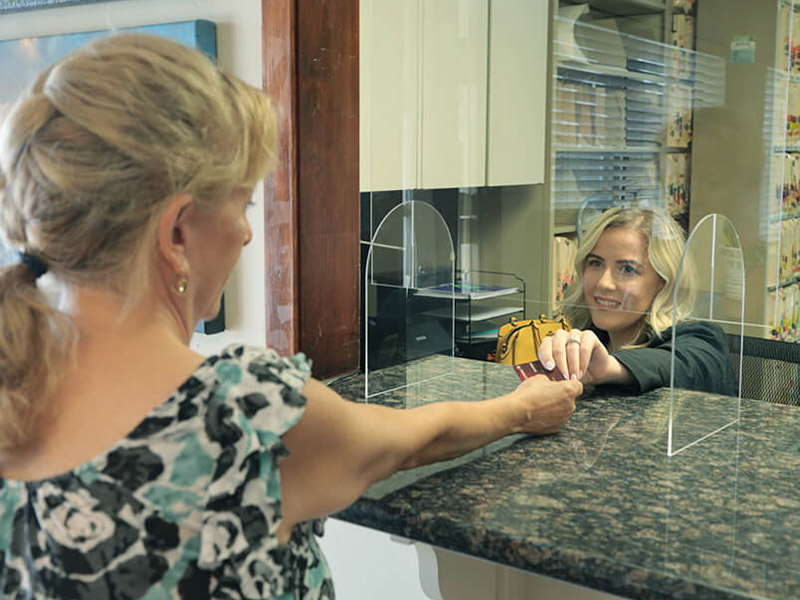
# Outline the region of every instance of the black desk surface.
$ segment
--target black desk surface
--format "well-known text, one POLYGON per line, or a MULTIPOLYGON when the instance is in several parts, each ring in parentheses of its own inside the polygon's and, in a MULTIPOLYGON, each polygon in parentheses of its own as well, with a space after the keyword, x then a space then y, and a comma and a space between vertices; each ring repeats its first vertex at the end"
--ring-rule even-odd
MULTIPOLYGON (((543 437, 515 437, 448 464, 402 473, 370 489, 360 501, 336 516, 341 519, 422 542, 619 595, 636 598, 800 598, 800 408, 742 400, 739 422, 669 458, 667 454, 671 391, 664 389, 637 396, 621 396, 599 390, 580 400, 575 414, 558 435, 543 437)), ((428 359, 446 374, 369 400, 405 408, 425 402, 457 399, 476 400, 503 394, 519 382, 511 367, 455 358, 451 368, 447 358, 428 359)), ((674 435, 682 442, 697 438, 736 417, 737 399, 687 392, 676 392, 674 435)), ((396 367, 370 377, 371 389, 401 385, 406 369, 396 367)), ((354 377, 333 385, 344 397, 364 401, 364 377, 354 377)))

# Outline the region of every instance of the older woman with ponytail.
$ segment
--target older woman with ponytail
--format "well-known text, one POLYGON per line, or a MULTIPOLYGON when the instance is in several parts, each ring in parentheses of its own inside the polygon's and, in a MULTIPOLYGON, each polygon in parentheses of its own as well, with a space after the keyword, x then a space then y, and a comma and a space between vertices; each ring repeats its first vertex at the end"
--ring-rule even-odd
POLYGON ((285 358, 266 348, 233 345, 208 358, 188 348, 197 320, 216 315, 225 282, 252 234, 246 216, 253 190, 275 161, 276 127, 269 98, 214 66, 198 52, 161 38, 124 34, 97 41, 46 69, 14 106, 0 127, 0 227, 7 245, 19 251, 19 262, 0 268, 0 589, 5 599, 239 598, 332 599, 330 576, 313 534, 321 532, 319 519, 350 504, 372 483, 404 468, 459 455, 510 433, 554 433, 571 416, 581 383, 533 378, 508 395, 480 402, 444 402, 406 411, 348 402, 311 377, 303 355, 285 358), (40 288, 44 273, 59 292, 56 306, 40 288))

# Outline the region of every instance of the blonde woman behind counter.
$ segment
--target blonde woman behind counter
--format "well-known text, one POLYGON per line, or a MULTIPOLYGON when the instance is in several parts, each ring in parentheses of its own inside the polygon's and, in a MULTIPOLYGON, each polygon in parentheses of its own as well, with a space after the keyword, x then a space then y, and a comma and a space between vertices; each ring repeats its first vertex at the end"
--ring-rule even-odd
POLYGON ((681 322, 691 311, 694 293, 690 286, 680 285, 677 298, 678 325, 672 329, 674 288, 685 243, 683 231, 665 211, 646 208, 615 208, 605 212, 590 225, 578 250, 575 263, 577 279, 567 290, 560 308, 574 328, 570 332, 560 331, 543 341, 539 351, 539 359, 548 370, 556 368, 564 375, 587 383, 620 385, 641 392, 670 384, 672 345, 676 347, 676 387, 736 396, 736 391, 726 338, 719 326, 704 322, 681 322))
POLYGON ((198 52, 160 38, 126 35, 99 40, 47 69, 13 108, 0 129, 0 225, 9 246, 20 249, 21 263, 0 268, 0 589, 4 598, 79 599, 231 598, 332 599, 333 586, 313 534, 320 531, 317 519, 353 503, 369 485, 399 469, 455 456, 513 432, 555 433, 573 412, 580 383, 531 380, 506 396, 475 403, 447 402, 406 411, 348 402, 311 377, 304 357, 283 358, 268 349, 236 345, 208 358, 190 351, 189 341, 198 320, 216 315, 225 281, 252 234, 246 216, 254 184, 264 177, 275 156, 276 132, 268 97, 220 70, 198 52), (36 283, 45 270, 64 288, 64 304, 51 308, 36 283))

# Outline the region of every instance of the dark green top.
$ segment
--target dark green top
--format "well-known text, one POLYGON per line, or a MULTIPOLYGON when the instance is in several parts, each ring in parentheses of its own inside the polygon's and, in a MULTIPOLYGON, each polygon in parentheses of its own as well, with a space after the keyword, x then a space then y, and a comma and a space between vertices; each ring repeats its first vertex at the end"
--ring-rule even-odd
MULTIPOLYGON (((660 337, 653 339, 647 347, 619 351, 613 354, 634 376, 637 384, 632 388, 639 392, 670 386, 670 378, 673 342, 677 340, 675 356, 675 387, 685 389, 737 396, 737 386, 730 361, 729 344, 723 331, 715 324, 704 322, 679 323, 674 329, 677 335, 673 335, 673 328, 666 329, 660 337)), ((607 333, 600 331, 602 342, 607 343, 607 333)))

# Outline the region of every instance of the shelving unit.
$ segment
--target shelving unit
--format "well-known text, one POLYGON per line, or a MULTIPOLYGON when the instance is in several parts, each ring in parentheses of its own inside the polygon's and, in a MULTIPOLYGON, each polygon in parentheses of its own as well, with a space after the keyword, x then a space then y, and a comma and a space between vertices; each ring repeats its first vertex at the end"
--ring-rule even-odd
MULTIPOLYGON (((688 203, 688 172, 679 183, 668 179, 676 165, 688 167, 692 144, 672 134, 679 123, 688 128, 679 133, 691 132, 692 112, 698 103, 716 99, 712 87, 719 84, 720 61, 704 56, 700 57, 691 49, 675 49, 671 44, 673 16, 671 4, 656 0, 588 0, 590 11, 574 22, 577 2, 552 3, 554 40, 551 53, 552 95, 550 107, 550 177, 545 192, 550 201, 551 235, 574 237, 577 213, 585 202, 613 204, 634 202, 670 208, 674 217, 686 227, 688 203), (695 73, 702 73, 706 81, 705 85, 695 80, 695 73), (669 197, 680 199, 678 203, 669 204, 669 197), (559 8, 568 9, 559 16, 559 8)), ((555 265, 551 273, 550 296, 555 297, 555 265)))
POLYGON ((771 178, 774 202, 770 212, 770 234, 777 241, 770 245, 770 258, 777 263, 773 277, 767 277, 767 321, 771 326, 770 333, 773 338, 800 343, 800 178, 800 108, 800 2, 793 0, 778 0, 778 34, 776 42, 776 65, 774 82, 772 131, 774 144, 771 178))
MULTIPOLYGON (((653 72, 638 72, 619 67, 604 65, 600 63, 584 64, 564 60, 557 63, 560 70, 570 70, 577 71, 593 75, 605 75, 611 77, 616 77, 625 80, 637 80, 646 82, 665 83, 671 80, 667 77, 653 72)), ((588 28, 591 24, 583 24, 582 26, 588 28)))
POLYGON ((663 12, 666 8, 663 1, 655 0, 597 0, 591 3, 594 7, 611 15, 626 16, 632 14, 632 11, 636 11, 636 14, 647 13, 652 12, 656 13, 663 12))
POLYGON ((441 298, 454 297, 454 308, 438 306, 423 313, 428 316, 444 320, 453 319, 455 341, 460 355, 473 358, 483 358, 497 339, 499 327, 513 317, 520 319, 525 318, 525 299, 526 287, 523 279, 512 273, 485 271, 473 271, 466 273, 457 273, 456 277, 455 292, 441 287, 420 289, 415 292, 416 298, 441 298))
POLYGON ((557 146, 553 149, 557 152, 561 152, 565 153, 570 152, 601 153, 623 154, 652 153, 657 153, 661 151, 661 147, 657 146, 644 146, 640 147, 626 146, 619 146, 615 147, 609 146, 557 146))

